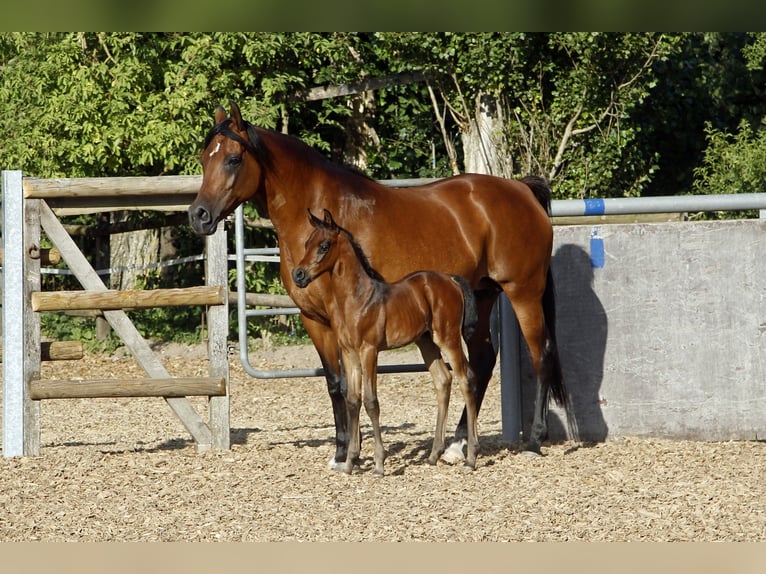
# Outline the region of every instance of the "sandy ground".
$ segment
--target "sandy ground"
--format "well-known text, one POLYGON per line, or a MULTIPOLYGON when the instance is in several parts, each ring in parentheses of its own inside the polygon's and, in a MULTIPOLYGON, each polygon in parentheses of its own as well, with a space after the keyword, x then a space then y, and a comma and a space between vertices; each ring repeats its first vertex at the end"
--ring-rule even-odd
MULTIPOLYGON (((435 401, 429 378, 424 374, 384 375, 379 387, 387 455, 385 478, 375 478, 371 471, 372 439, 365 415, 362 469, 349 477, 326 468, 335 446, 331 410, 323 379, 255 380, 244 373, 235 355, 231 362, 231 450, 199 452, 163 399, 48 400, 42 403, 42 449, 39 457, 0 460, 0 541, 571 541, 766 541, 766 445, 760 442, 700 443, 623 437, 594 445, 567 443, 544 446, 542 458, 522 455, 501 437, 499 383, 492 381, 478 422, 482 452, 476 472, 442 463, 434 467, 426 464, 435 422, 435 401)), ((43 364, 43 378, 95 378, 143 376, 133 359, 118 353, 113 356, 87 355, 83 360, 43 364)), ((259 369, 316 366, 314 348, 302 346, 262 347, 253 350, 250 362, 259 369)), ((207 374, 204 348, 171 345, 159 351, 168 369, 175 375, 207 374)), ((458 388, 453 389, 448 431, 454 430, 462 404, 458 388)), ((385 360, 414 363, 419 357, 412 349, 384 354, 385 360)), ((192 403, 206 417, 206 400, 193 397, 192 403)))

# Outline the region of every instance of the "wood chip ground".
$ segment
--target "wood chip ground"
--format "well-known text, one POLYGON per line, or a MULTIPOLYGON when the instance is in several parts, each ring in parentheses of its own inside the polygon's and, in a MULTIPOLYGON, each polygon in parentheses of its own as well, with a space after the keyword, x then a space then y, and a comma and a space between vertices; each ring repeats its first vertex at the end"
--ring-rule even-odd
MULTIPOLYGON (((42 451, 39 457, 0 460, 0 541, 575 541, 766 541, 766 444, 759 442, 704 443, 625 437, 590 446, 572 443, 545 445, 543 457, 521 456, 501 435, 499 383, 491 383, 479 420, 482 453, 475 473, 442 463, 434 467, 426 463, 435 421, 435 398, 427 375, 382 375, 380 389, 384 438, 389 455, 383 479, 371 475, 371 429, 364 414, 363 468, 351 477, 328 470, 327 463, 333 453, 334 433, 328 396, 322 379, 255 380, 246 375, 233 356, 231 379, 232 449, 222 452, 199 452, 163 399, 50 400, 42 403, 42 451)), ((119 353, 114 356, 87 355, 83 360, 44 364, 44 378, 94 378, 144 376, 133 360, 119 353)), ((315 350, 305 346, 263 347, 254 350, 250 360, 257 369, 315 366, 315 350)), ((170 346, 161 352, 170 373, 182 376, 206 375, 204 350, 170 346)), ((458 388, 453 389, 448 428, 452 432, 463 404, 458 388)), ((387 358, 401 363, 418 360, 411 348, 387 358)), ((205 400, 192 399, 204 417, 205 400)))

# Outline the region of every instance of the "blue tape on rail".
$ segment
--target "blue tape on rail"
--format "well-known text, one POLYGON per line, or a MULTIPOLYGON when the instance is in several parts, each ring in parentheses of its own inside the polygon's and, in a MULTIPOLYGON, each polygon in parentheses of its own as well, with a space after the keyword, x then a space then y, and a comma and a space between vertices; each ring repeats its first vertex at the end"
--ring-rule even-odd
POLYGON ((604 215, 605 211, 605 203, 603 199, 584 199, 585 206, 584 215, 604 215))

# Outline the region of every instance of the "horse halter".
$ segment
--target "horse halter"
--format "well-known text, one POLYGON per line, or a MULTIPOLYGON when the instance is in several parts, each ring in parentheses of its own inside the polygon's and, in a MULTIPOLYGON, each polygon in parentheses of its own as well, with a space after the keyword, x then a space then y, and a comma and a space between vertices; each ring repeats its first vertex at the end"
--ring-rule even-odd
MULTIPOLYGON (((230 117, 215 126, 208 135, 204 143, 204 148, 206 149, 215 135, 221 135, 235 141, 241 145, 255 157, 257 158, 258 154, 254 144, 252 143, 250 133, 253 126, 247 122, 244 122, 245 130, 248 135, 248 140, 245 139, 230 128, 232 121, 230 117)), ((220 143, 214 151, 210 153, 211 158, 219 149, 220 143)))

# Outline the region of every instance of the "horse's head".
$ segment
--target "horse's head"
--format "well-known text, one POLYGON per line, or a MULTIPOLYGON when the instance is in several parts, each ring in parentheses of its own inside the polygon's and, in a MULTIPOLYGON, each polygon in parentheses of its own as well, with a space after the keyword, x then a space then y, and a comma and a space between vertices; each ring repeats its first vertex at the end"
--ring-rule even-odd
POLYGON ((331 213, 325 209, 323 220, 316 217, 308 209, 308 217, 313 229, 305 244, 305 254, 303 258, 296 266, 292 273, 293 280, 298 287, 305 288, 315 279, 332 268, 338 257, 338 242, 341 229, 334 221, 331 213))
POLYGON ((257 193, 262 174, 262 163, 265 152, 262 148, 259 136, 254 127, 243 119, 237 105, 230 102, 231 110, 230 117, 227 117, 225 110, 219 106, 215 115, 215 125, 207 136, 201 156, 203 175, 201 187, 194 201, 188 209, 190 224, 197 234, 208 235, 214 232, 218 223, 235 210, 237 206, 253 197, 257 193))

